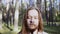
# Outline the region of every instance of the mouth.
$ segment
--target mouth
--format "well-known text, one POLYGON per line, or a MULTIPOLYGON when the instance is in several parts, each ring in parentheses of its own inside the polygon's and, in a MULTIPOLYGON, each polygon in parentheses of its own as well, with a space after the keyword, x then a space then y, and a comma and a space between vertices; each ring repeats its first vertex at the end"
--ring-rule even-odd
POLYGON ((30 24, 30 26, 36 26, 34 24, 30 24))
POLYGON ((31 24, 29 25, 33 25, 35 24, 31 24))

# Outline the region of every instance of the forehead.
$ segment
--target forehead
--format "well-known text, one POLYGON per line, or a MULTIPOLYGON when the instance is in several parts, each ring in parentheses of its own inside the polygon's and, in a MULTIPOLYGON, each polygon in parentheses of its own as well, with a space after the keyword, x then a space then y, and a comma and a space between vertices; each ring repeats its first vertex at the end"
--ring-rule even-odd
POLYGON ((34 16, 38 16, 38 11, 34 9, 28 11, 28 15, 34 16))

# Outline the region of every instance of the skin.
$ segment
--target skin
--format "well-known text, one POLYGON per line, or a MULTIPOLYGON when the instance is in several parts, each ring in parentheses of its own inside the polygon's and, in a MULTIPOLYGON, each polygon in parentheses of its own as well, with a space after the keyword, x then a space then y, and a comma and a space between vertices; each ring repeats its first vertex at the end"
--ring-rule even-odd
POLYGON ((38 14, 37 10, 33 9, 31 10, 29 10, 28 15, 27 23, 28 27, 28 28, 32 30, 33 29, 37 29, 38 27, 39 20, 38 19, 38 14))

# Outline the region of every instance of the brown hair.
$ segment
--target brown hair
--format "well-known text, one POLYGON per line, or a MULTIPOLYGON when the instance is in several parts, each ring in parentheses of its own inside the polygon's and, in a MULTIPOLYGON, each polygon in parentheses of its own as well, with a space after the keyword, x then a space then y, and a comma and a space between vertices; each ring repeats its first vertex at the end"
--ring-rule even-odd
POLYGON ((38 29, 38 33, 39 31, 42 32, 43 30, 43 23, 41 14, 39 9, 35 7, 31 7, 27 9, 25 14, 24 15, 22 27, 21 33, 24 34, 28 34, 27 29, 28 29, 27 26, 27 20, 25 20, 29 17, 27 16, 29 11, 29 10, 33 10, 34 9, 38 11, 38 16, 39 22, 38 29))

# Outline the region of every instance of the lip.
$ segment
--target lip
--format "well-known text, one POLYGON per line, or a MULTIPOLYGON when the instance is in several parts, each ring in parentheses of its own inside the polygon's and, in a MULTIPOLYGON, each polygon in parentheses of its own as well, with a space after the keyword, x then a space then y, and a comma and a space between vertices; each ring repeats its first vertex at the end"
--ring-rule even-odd
POLYGON ((31 26, 36 26, 33 24, 28 24, 31 26))

